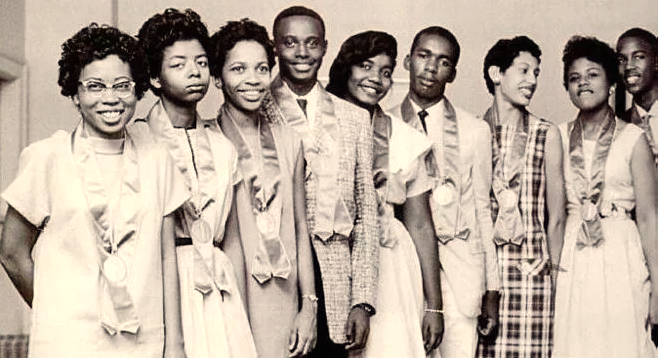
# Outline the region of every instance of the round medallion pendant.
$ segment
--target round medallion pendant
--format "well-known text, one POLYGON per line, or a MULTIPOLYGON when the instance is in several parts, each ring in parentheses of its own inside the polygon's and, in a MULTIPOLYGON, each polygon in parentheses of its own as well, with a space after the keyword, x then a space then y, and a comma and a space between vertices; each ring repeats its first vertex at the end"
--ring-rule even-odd
POLYGON ((598 210, 595 204, 588 200, 581 206, 581 217, 584 221, 588 222, 594 220, 596 216, 597 214, 598 216, 598 210))
POLYGON ((432 193, 434 201, 441 206, 445 206, 451 204, 455 199, 455 190, 454 186, 450 184, 444 183, 434 189, 433 193, 432 193))
POLYGON ((262 235, 266 237, 270 237, 276 235, 277 230, 276 229, 276 223, 273 215, 267 211, 263 211, 261 212, 256 212, 256 224, 259 231, 262 235))
POLYGON ((193 222, 190 228, 190 235, 193 241, 193 242, 204 243, 209 243, 212 239, 212 231, 209 225, 203 219, 199 218, 193 222))
POLYGON ((498 197, 498 201, 501 208, 509 208, 517 206, 518 202, 518 198, 516 194, 513 190, 510 189, 506 189, 499 192, 498 197))
POLYGON ((124 260, 116 255, 111 255, 103 262, 102 269, 103 273, 107 279, 111 282, 116 283, 122 282, 126 278, 127 274, 127 268, 124 260))

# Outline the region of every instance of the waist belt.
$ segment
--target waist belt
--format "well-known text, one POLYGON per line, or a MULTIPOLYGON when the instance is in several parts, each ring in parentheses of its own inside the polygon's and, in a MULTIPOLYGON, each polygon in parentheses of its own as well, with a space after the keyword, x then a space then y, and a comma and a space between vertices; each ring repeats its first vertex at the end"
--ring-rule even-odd
MULTIPOLYGON (((175 240, 175 245, 176 247, 181 246, 193 245, 193 243, 192 238, 188 237, 176 237, 175 240)), ((213 246, 217 248, 220 248, 220 242, 218 242, 213 240, 213 246)))

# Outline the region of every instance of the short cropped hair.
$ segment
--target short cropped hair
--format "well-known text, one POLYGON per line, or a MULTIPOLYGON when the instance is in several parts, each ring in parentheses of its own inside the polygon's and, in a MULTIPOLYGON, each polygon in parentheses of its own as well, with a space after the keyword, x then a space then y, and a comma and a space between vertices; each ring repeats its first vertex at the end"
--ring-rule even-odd
POLYGON ((619 78, 617 55, 613 49, 607 44, 594 37, 587 37, 576 35, 569 39, 564 49, 563 54, 562 61, 564 65, 563 70, 563 86, 568 90, 568 73, 569 69, 574 62, 581 58, 585 58, 602 66, 606 75, 608 81, 611 85, 617 83, 619 78))
POLYGON ((445 39, 453 46, 455 54, 454 63, 455 68, 459 59, 461 50, 458 42, 454 34, 445 28, 438 26, 432 26, 423 29, 415 35, 411 46, 410 53, 413 53, 417 46, 420 40, 423 35, 433 35, 441 37, 445 39))
MULTIPOLYGON (((164 53, 165 49, 178 41, 194 40, 198 40, 206 52, 211 63, 208 30, 198 14, 191 9, 187 9, 182 12, 173 8, 168 8, 161 14, 159 13, 154 15, 145 22, 140 29, 137 36, 146 54, 148 62, 148 73, 151 78, 156 78, 160 75, 164 53)), ((151 90, 158 96, 159 90, 151 85, 151 90)))
POLYGON ((72 97, 78 93, 80 75, 84 67, 97 60, 101 60, 111 55, 116 55, 123 61, 129 65, 132 78, 135 83, 135 91, 137 98, 141 99, 148 88, 149 81, 146 70, 146 62, 144 53, 137 40, 131 36, 113 27, 106 25, 99 26, 96 22, 80 30, 61 45, 62 49, 60 60, 58 61, 59 69, 58 83, 61 88, 61 94, 68 97, 72 97))
POLYGON ((343 99, 348 92, 347 85, 348 81, 351 75, 351 67, 361 63, 370 58, 383 54, 392 59, 393 69, 396 65, 397 49, 397 42, 395 38, 388 33, 377 31, 367 31, 352 36, 343 43, 336 58, 331 66, 329 74, 329 81, 327 85, 326 90, 343 99))
POLYGON ((635 27, 630 29, 626 31, 618 38, 618 42, 625 38, 637 38, 642 40, 650 44, 652 51, 654 55, 658 55, 658 38, 652 33, 642 28, 635 27))
POLYGON ((280 22, 284 19, 288 17, 297 16, 307 16, 315 19, 319 21, 321 28, 322 34, 322 38, 324 38, 326 33, 325 24, 322 18, 318 13, 313 10, 303 6, 291 6, 281 11, 276 17, 273 24, 273 36, 276 40, 277 32, 277 27, 280 22))
POLYGON ((247 18, 236 21, 230 21, 225 25, 221 27, 219 31, 212 35, 211 40, 212 55, 215 60, 210 67, 211 74, 216 78, 220 78, 226 59, 228 52, 235 47, 238 42, 245 41, 254 41, 260 44, 265 50, 267 57, 268 65, 271 71, 275 64, 275 59, 274 46, 268 35, 266 28, 247 18))
POLYGON ((495 91, 494 84, 489 75, 488 71, 491 66, 495 66, 499 67, 501 72, 506 71, 512 64, 515 58, 518 57, 521 52, 528 52, 540 62, 542 53, 538 45, 532 40, 525 36, 518 36, 511 39, 499 39, 496 43, 487 53, 484 60, 483 73, 487 88, 489 93, 493 95, 495 91))

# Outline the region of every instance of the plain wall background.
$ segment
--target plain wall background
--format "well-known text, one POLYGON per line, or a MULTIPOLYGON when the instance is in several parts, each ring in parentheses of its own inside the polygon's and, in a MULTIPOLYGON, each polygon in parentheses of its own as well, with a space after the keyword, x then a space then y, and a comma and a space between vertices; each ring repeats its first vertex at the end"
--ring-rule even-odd
MULTIPOLYGON (((482 63, 485 53, 499 39, 525 34, 536 41, 543 51, 539 84, 530 108, 533 113, 558 123, 571 119, 576 113, 562 85, 561 51, 568 38, 575 34, 594 35, 613 46, 619 34, 630 27, 639 26, 658 33, 658 8, 655 0, 546 0, 542 1, 500 0, 463 1, 459 0, 397 0, 391 1, 359 0, 324 0, 295 2, 282 0, 226 0, 222 1, 190 0, 180 1, 151 0, 0 0, 0 54, 24 65, 24 99, 23 104, 14 96, 1 95, 4 87, 0 86, 0 105, 21 116, 0 116, 0 122, 17 121, 25 128, 21 146, 49 136, 58 129, 71 130, 80 119, 70 100, 60 95, 57 79, 60 45, 82 27, 92 22, 113 24, 133 35, 148 17, 169 7, 195 9, 213 33, 227 21, 248 17, 270 29, 277 12, 288 6, 298 4, 309 6, 322 15, 326 23, 329 48, 320 73, 320 79, 326 79, 329 67, 343 41, 353 34, 370 29, 387 31, 398 39, 398 65, 394 74, 395 85, 384 103, 384 108, 399 103, 407 91, 408 74, 401 65, 415 33, 426 26, 439 25, 450 29, 457 37, 462 48, 456 81, 448 86, 446 93, 453 103, 475 114, 482 114, 492 101, 482 78, 482 63)), ((0 282, 0 335, 27 329, 28 323, 19 321, 25 305, 16 299, 17 295, 2 272, 0 282)), ((221 103, 221 96, 213 86, 199 108, 203 117, 213 117, 221 103)), ((18 151, 0 153, 0 162, 14 169, 18 151)), ((139 104, 138 115, 145 115, 155 99, 149 94, 139 104)), ((16 173, 2 171, 2 190, 16 173)))

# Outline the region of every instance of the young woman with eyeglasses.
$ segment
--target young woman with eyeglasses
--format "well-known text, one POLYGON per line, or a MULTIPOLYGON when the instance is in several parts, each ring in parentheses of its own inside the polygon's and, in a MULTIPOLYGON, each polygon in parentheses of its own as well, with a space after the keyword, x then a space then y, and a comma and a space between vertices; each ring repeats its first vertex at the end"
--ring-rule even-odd
POLYGON ((188 194, 166 150, 153 144, 144 125, 125 126, 133 116, 137 102, 148 88, 143 52, 134 38, 111 27, 90 24, 64 43, 59 64, 59 83, 62 95, 70 97, 80 113, 82 119, 71 133, 59 131, 49 138, 32 144, 21 153, 19 175, 2 195, 9 205, 0 242, 0 258, 13 283, 32 309, 29 357, 183 357, 178 284, 173 236, 174 225, 171 214, 187 200, 188 194))

